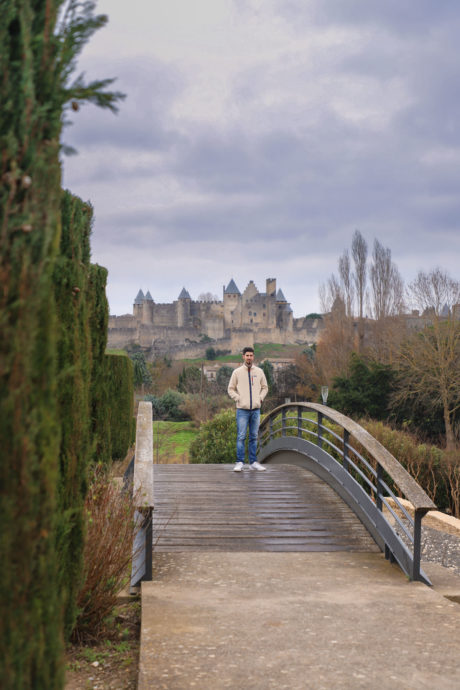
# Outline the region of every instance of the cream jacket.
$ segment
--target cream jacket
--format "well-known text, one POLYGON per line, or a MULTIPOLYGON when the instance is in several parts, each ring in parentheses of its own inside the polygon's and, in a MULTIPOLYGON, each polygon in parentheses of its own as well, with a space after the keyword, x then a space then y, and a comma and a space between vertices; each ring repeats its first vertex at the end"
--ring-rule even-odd
POLYGON ((233 371, 228 387, 228 394, 236 403, 236 408, 249 410, 260 408, 262 403, 268 392, 268 387, 265 375, 262 369, 253 365, 250 369, 244 364, 233 371))

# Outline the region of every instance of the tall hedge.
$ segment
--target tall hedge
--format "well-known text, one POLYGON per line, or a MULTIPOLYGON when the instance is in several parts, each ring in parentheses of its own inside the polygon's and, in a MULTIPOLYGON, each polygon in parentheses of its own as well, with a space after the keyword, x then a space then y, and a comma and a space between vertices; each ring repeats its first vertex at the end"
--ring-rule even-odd
POLYGON ((67 191, 62 194, 61 209, 62 229, 59 255, 56 260, 53 275, 58 321, 57 325, 58 385, 57 393, 61 435, 59 466, 57 543, 60 568, 59 576, 64 608, 66 639, 70 636, 76 616, 76 599, 80 582, 84 541, 84 502, 87 490, 87 467, 92 458, 92 433, 90 417, 92 363, 92 342, 90 330, 90 317, 92 302, 90 275, 90 243, 92 208, 67 191))
POLYGON ((106 379, 106 358, 105 353, 107 342, 108 312, 108 304, 105 291, 107 278, 107 269, 93 263, 90 268, 90 291, 91 297, 90 328, 92 343, 91 410, 91 422, 93 438, 94 461, 108 463, 111 459, 110 408, 107 387, 105 383, 106 379))
POLYGON ((60 167, 58 158, 62 111, 56 105, 58 88, 53 77, 55 42, 52 27, 56 2, 34 12, 31 2, 2 2, 0 29, 0 146, 2 153, 0 165, 0 485, 0 685, 4 690, 51 689, 62 687, 62 662, 61 608, 55 535, 56 517, 56 490, 60 433, 56 402, 56 319, 52 281, 53 264, 59 244, 60 224, 60 167))
POLYGON ((79 222, 75 223, 76 233, 61 234, 61 174, 59 161, 60 137, 66 103, 77 111, 79 102, 89 101, 114 110, 120 94, 104 91, 111 79, 85 84, 82 76, 70 83, 78 54, 92 33, 106 22, 106 16, 93 16, 94 3, 57 0, 2 0, 0 28, 0 281, 0 448, 0 683, 2 690, 52 690, 63 687, 63 620, 70 624, 69 614, 79 566, 77 555, 75 573, 69 575, 71 554, 76 554, 81 546, 81 529, 79 513, 84 484, 80 471, 89 447, 88 418, 76 412, 85 410, 90 363, 87 358, 88 331, 84 323, 89 313, 84 299, 79 303, 76 290, 69 296, 66 291, 69 272, 72 284, 88 271, 88 237, 78 235, 79 222), (77 321, 76 333, 65 332, 61 323, 72 324, 77 321))
POLYGON ((105 383, 109 402, 111 448, 112 459, 120 459, 124 458, 133 440, 134 388, 133 382, 134 378, 133 365, 130 359, 125 352, 106 354, 105 361, 106 379, 105 383))

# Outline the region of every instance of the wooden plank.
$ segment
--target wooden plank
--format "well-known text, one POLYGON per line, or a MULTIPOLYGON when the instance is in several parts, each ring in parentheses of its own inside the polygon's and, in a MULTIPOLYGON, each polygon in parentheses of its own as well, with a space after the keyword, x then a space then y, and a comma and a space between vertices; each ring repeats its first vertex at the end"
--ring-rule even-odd
POLYGON ((284 465, 268 466, 264 473, 246 470, 239 474, 232 472, 232 465, 160 465, 154 465, 154 550, 158 552, 179 551, 353 551, 375 551, 379 550, 364 526, 332 489, 313 474, 299 467, 284 465))

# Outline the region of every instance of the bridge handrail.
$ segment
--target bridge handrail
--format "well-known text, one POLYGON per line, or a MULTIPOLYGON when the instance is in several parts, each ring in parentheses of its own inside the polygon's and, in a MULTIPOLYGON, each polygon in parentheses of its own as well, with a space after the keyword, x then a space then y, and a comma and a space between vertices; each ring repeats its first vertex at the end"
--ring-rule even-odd
MULTIPOLYGON (((277 416, 283 409, 296 408, 300 407, 321 413, 324 417, 337 424, 350 433, 372 456, 392 478, 395 483, 413 505, 415 510, 422 510, 427 511, 437 509, 434 503, 416 481, 389 451, 363 427, 348 417, 332 408, 318 403, 301 402, 283 404, 274 409, 261 421, 260 430, 262 434, 265 425, 269 424, 269 419, 277 416)), ((326 430, 331 433, 330 429, 326 430)))
POLYGON ((324 443, 341 458, 342 477, 349 476, 356 483, 360 483, 368 495, 367 499, 356 499, 356 490, 352 490, 354 505, 358 505, 374 514, 373 525, 377 509, 381 525, 384 505, 408 540, 413 544, 413 555, 409 556, 403 541, 385 519, 383 530, 387 536, 378 535, 382 540, 387 558, 396 559, 412 579, 421 579, 429 584, 429 580, 420 572, 421 544, 421 518, 430 510, 436 509, 435 504, 415 480, 389 451, 364 428, 338 411, 319 403, 305 402, 294 402, 279 406, 266 415, 260 424, 259 441, 261 450, 276 438, 277 449, 286 446, 289 450, 289 442, 280 442, 279 438, 291 439, 291 446, 296 443, 313 443, 318 450, 312 451, 317 463, 322 464, 321 453, 335 461, 335 457, 322 448, 324 443), (385 480, 384 472, 391 478, 398 492, 402 493, 415 509, 413 518, 385 480), (352 437, 374 462, 374 467, 351 443, 352 437), (342 436, 323 424, 325 418, 342 429, 342 436), (303 410, 316 412, 317 419, 308 419, 302 416, 303 410), (292 441, 293 434, 303 440, 296 442, 292 441), (316 425, 316 429, 307 428, 305 424, 316 425), (358 465, 357 460, 364 466, 364 472, 358 465), (369 497, 374 503, 369 508, 369 497), (277 422, 281 416, 281 425, 277 422), (412 527, 412 534, 407 528, 412 527), (399 558, 393 555, 398 552, 399 558), (314 437, 309 441, 308 436, 314 437))

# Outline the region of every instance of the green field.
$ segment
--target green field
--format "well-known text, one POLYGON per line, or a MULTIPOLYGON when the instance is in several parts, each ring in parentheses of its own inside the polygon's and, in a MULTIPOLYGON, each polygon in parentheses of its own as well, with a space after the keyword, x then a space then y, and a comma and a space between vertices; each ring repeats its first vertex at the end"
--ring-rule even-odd
POLYGON ((188 463, 188 453, 190 444, 198 433, 198 429, 189 421, 183 422, 153 421, 154 462, 166 464, 171 463, 188 463))

